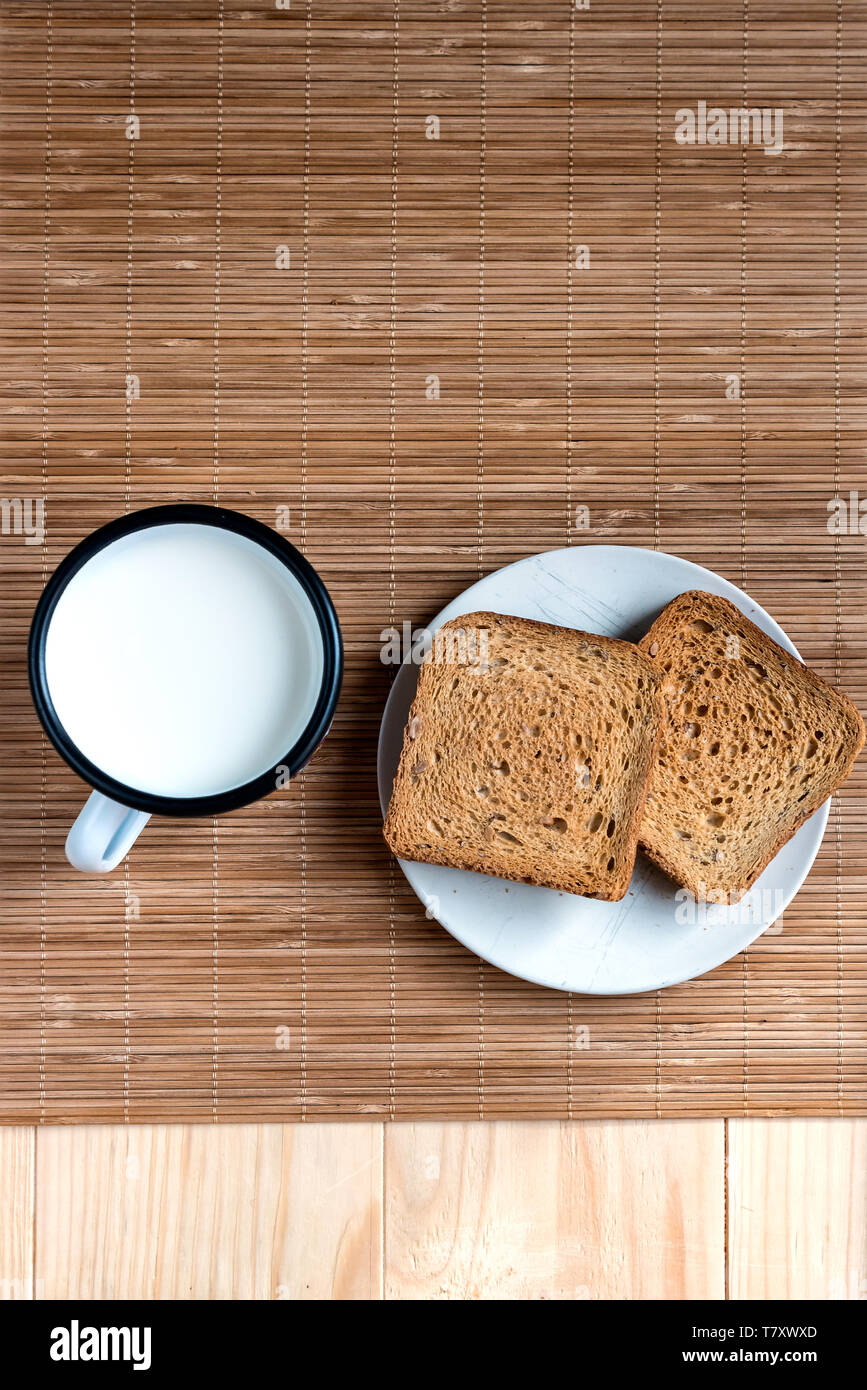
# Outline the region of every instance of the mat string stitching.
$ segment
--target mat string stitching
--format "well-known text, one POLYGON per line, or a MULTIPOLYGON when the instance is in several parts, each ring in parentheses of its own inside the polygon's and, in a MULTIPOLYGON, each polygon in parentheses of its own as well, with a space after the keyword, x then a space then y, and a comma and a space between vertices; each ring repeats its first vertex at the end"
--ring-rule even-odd
MULTIPOLYGON (((389 361, 389 623, 393 630, 396 625, 396 556, 395 552, 396 498, 396 325, 397 303, 397 218, 399 111, 399 57, 400 11, 399 0, 394 0, 393 9, 392 108, 390 262, 389 361)), ((389 1085, 388 1112, 390 1120, 395 1118, 396 1070, 396 963, 395 884, 394 855, 388 856, 388 959, 389 981, 389 1085)))
MULTIPOLYGON (((45 134, 43 228, 43 279, 41 325, 41 482, 44 504, 48 491, 48 456, 47 433, 48 403, 48 340, 51 220, 53 64, 53 26, 52 3, 48 0, 46 14, 46 77, 44 126, 45 134)), ((46 1120, 46 1054, 47 922, 47 736, 40 728, 40 937, 39 1030, 39 1124, 46 1120)), ((41 548, 40 565, 41 589, 47 581, 47 524, 41 548)))
MULTIPOLYGON (((481 19, 480 80, 479 219, 478 337, 478 435, 477 439, 478 575, 482 578, 484 566, 483 543, 484 507, 484 349, 486 218, 487 96, 488 23, 487 0, 482 0, 481 19)), ((485 1051, 485 961, 479 956, 478 965, 478 1084, 479 1088, 478 1109, 479 1120, 484 1118, 485 1051)))
MULTIPOLYGON (((224 0, 219 0, 217 19, 217 100, 216 123, 214 312, 213 347, 213 505, 219 505, 220 483, 220 324, 221 298, 223 113, 224 50, 224 0)), ((212 1118, 216 1123, 219 1118, 219 857, 218 819, 215 815, 212 820, 212 1118)))
MULTIPOLYGON (((566 545, 571 545, 573 541, 572 437, 573 423, 572 405, 573 381, 572 338, 574 318, 574 261, 576 254, 574 243, 574 136, 575 64, 575 0, 567 0, 569 13, 568 104, 567 193, 567 304, 566 339, 566 545)), ((573 995, 568 991, 566 1004, 567 1114, 570 1121, 573 1117, 574 1079, 574 1046, 573 995)))
MULTIPOLYGON (((658 551, 660 547, 660 349, 661 323, 661 208, 662 174, 661 140, 662 128, 662 57, 663 9, 662 0, 657 0, 656 13, 655 70, 655 131, 654 154, 655 171, 654 194, 653 352, 653 386, 654 408, 653 461, 653 548, 658 551)), ((661 1058, 662 1008, 661 991, 657 990, 655 1000, 655 1113, 658 1119, 661 1115, 661 1058)))
MULTIPOLYGON (((841 250, 841 100, 842 64, 843 0, 837 0, 835 34, 835 137, 834 150, 835 172, 834 261, 834 340, 833 351, 834 375, 834 498, 840 495, 841 432, 841 385, 840 362, 841 302, 840 262, 841 250)), ((842 787, 834 800, 835 826, 835 919, 837 1007, 837 1112, 843 1114, 843 1059, 844 1037, 842 883, 842 787)), ((841 599, 842 581, 839 531, 834 533, 834 588, 835 610, 834 665, 835 685, 840 686, 841 676, 842 623, 841 599)))
MULTIPOLYGON (((307 0, 305 15, 304 61, 304 129, 302 207, 302 293, 301 316, 301 369, 302 411, 300 453, 301 475, 301 549, 306 556, 307 550, 309 391, 309 308, 310 240, 310 184, 312 97, 311 91, 312 31, 312 0, 307 0)), ((307 859, 308 851, 305 776, 303 771, 299 776, 299 815, 301 858, 300 927, 301 933, 301 992, 300 1117, 303 1122, 307 1119, 308 1097, 307 1091, 308 1035, 308 945, 307 928, 308 904, 307 859)))
MULTIPOLYGON (((131 508, 132 374, 132 313, 135 151, 136 138, 128 138, 127 259, 126 266, 125 341, 125 424, 124 447, 124 513, 129 514, 131 508)), ((123 1017, 124 1039, 123 1090, 123 1121, 128 1124, 130 1117, 130 1071, 131 1063, 130 1020, 130 972, 131 950, 130 919, 131 890, 129 856, 125 855, 123 863, 124 902, 123 907, 123 1017)), ((130 0, 129 111, 131 116, 135 115, 136 49, 136 0, 130 0)))
MULTIPOLYGON (((747 331, 746 324, 747 301, 746 292, 748 178, 747 146, 743 144, 741 150, 740 284, 739 416, 740 420, 740 567, 741 587, 746 590, 747 578, 746 502, 747 492, 747 445, 746 422, 745 360, 747 331)), ((744 1114, 748 1114, 749 1054, 749 1011, 748 1007, 749 965, 749 947, 742 952, 742 1017, 743 1039, 742 1062, 742 1105, 744 1114)), ((742 104, 744 109, 748 108, 749 59, 749 0, 743 0, 742 104)))

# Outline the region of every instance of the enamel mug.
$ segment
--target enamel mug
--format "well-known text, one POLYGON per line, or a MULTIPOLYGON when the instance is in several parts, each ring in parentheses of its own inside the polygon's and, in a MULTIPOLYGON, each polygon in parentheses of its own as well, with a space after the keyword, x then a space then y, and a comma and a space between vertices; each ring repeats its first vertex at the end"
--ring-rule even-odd
POLYGON ((111 522, 90 534, 60 564, 41 595, 31 626, 28 655, 30 685, 37 714, 51 742, 67 763, 94 790, 66 838, 69 863, 85 872, 108 872, 122 860, 151 816, 208 817, 249 804, 282 786, 305 766, 331 726, 342 680, 342 639, 334 606, 320 577, 302 554, 277 532, 240 512, 184 503, 145 509, 111 522))

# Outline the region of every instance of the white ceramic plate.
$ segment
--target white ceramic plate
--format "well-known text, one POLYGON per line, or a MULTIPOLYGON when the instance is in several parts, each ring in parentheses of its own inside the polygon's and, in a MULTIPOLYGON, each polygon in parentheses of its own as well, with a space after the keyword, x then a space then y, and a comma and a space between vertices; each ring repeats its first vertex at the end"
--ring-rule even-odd
MULTIPOLYGON (((510 974, 553 988, 591 994, 624 994, 658 989, 701 975, 736 955, 779 919, 810 871, 826 827, 829 806, 826 802, 782 849, 741 903, 733 907, 698 907, 639 853, 629 891, 621 902, 609 903, 460 870, 398 861, 428 912, 468 949, 510 974)), ((795 647, 774 620, 739 589, 704 568, 674 556, 632 547, 586 545, 532 556, 485 577, 454 600, 428 626, 432 632, 447 620, 478 610, 496 611, 631 640, 641 637, 664 606, 679 593, 697 588, 726 597, 782 646, 797 656, 795 647)), ((387 808, 401 748, 404 725, 417 683, 418 667, 407 663, 397 675, 384 712, 378 751, 379 794, 384 813, 387 808)))

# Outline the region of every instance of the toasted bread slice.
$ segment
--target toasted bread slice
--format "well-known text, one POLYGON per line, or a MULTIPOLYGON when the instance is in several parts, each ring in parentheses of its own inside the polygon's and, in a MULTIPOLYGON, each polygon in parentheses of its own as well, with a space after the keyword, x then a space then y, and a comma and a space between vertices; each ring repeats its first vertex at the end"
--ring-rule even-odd
POLYGON ((466 869, 608 900, 621 899, 628 888, 636 852, 638 829, 662 717, 661 677, 653 662, 631 644, 570 629, 488 612, 475 612, 440 628, 429 660, 422 665, 384 831, 389 847, 402 858, 466 869))
POLYGON ((779 646, 724 598, 695 590, 680 595, 665 607, 640 644, 663 673, 666 720, 640 833, 641 845, 663 871, 699 898, 723 892, 732 903, 744 894, 788 839, 847 777, 866 736, 862 718, 850 700, 779 646))

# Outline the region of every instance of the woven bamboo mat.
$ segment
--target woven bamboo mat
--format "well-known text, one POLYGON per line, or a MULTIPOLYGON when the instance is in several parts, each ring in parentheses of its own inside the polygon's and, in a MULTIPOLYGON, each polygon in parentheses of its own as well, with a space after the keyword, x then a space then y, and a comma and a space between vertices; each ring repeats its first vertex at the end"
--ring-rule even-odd
POLYGON ((380 662, 380 632, 392 623, 421 624, 479 575, 539 549, 603 541, 660 547, 719 570, 771 609, 813 665, 867 706, 866 537, 828 532, 828 501, 867 489, 864 455, 865 7, 850 0, 724 0, 717 4, 537 0, 349 0, 136 0, 132 3, 3 3, 1 57, 4 497, 34 503, 33 515, 3 515, 2 916, 0 931, 0 1119, 11 1122, 222 1120, 343 1117, 646 1116, 867 1113, 867 934, 864 761, 835 803, 819 859, 779 931, 703 979, 654 995, 609 1000, 545 992, 481 964, 427 918, 382 845, 374 775, 377 726, 393 672, 380 662), (348 643, 346 684, 332 737, 292 789, 213 823, 152 822, 124 868, 104 879, 80 877, 65 865, 62 841, 85 791, 41 737, 26 689, 24 654, 28 620, 45 577, 79 537, 124 510, 176 499, 218 500, 287 530, 325 576, 348 643), (699 106, 783 110, 784 148, 677 143, 677 112, 699 106))

